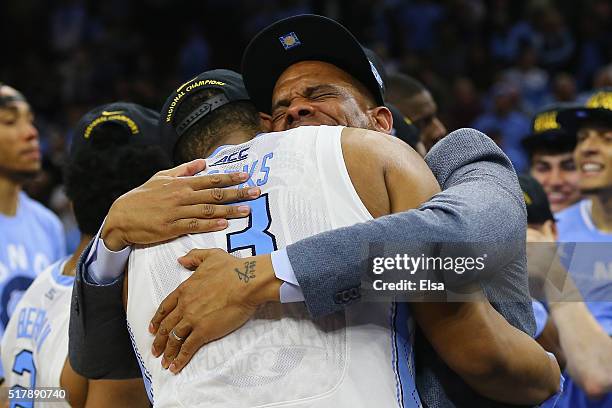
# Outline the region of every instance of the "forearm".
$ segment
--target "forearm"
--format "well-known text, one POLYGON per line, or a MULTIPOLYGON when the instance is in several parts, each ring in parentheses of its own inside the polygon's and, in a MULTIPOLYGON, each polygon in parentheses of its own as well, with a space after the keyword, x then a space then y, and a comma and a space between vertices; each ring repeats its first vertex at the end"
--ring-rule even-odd
POLYGON ((147 408, 151 406, 146 393, 142 378, 127 380, 90 380, 85 408, 100 408, 113 406, 116 407, 137 407, 147 408))
POLYGON ((556 391, 559 386, 560 371, 555 361, 532 339, 526 334, 508 324, 503 317, 485 302, 471 303, 430 303, 412 304, 412 309, 416 320, 426 337, 442 360, 472 388, 484 397, 501 402, 516 404, 532 404, 540 403, 556 391))
POLYGON ((612 340, 591 314, 583 302, 556 302, 549 305, 551 318, 556 325, 559 335, 559 342, 566 358, 566 370, 572 378, 585 392, 591 398, 597 399, 606 393, 612 391, 612 340))
POLYGON ((465 378, 466 382, 480 393, 489 398, 511 404, 536 404, 544 401, 560 390, 560 369, 554 356, 547 353, 541 346, 525 333, 509 325, 504 333, 497 331, 495 341, 499 344, 498 349, 499 356, 495 357, 491 367, 498 367, 493 369, 486 375, 465 378))
POLYGON ((557 327, 562 348, 568 355, 579 354, 583 351, 585 346, 589 343, 589 337, 592 335, 607 335, 591 314, 583 302, 555 302, 549 304, 550 317, 557 327))

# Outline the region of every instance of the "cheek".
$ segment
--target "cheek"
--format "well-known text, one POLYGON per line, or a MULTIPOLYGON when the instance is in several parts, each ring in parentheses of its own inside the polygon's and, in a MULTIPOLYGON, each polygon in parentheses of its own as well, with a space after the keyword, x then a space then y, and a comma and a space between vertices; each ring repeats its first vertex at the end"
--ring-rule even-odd
POLYGON ((0 156, 5 157, 12 155, 16 149, 16 142, 13 132, 3 132, 2 136, 0 136, 0 156))
POLYGON ((570 184, 574 186, 578 185, 580 178, 580 176, 577 170, 575 171, 568 171, 564 173, 565 180, 570 184))
POLYGON ((340 125, 353 127, 358 128, 370 128, 370 121, 368 117, 359 107, 356 102, 353 101, 352 103, 348 103, 343 107, 338 107, 336 112, 337 118, 342 118, 340 125))
POLYGON ((541 184, 545 184, 547 179, 547 175, 546 172, 543 172, 535 169, 531 171, 531 175, 541 184))
POLYGON ((603 148, 604 154, 606 167, 611 171, 612 171, 612 142, 608 144, 604 150, 603 148))

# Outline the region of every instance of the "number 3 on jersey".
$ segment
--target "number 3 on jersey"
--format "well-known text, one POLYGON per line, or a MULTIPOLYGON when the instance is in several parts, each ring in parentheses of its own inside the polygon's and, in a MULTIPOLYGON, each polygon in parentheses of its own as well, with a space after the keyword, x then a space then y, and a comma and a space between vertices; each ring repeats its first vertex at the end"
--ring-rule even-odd
MULTIPOLYGON (((251 212, 248 219, 248 226, 243 230, 227 234, 227 247, 229 253, 244 249, 251 249, 253 255, 267 254, 277 249, 276 239, 274 235, 268 231, 271 224, 271 217, 267 193, 254 200, 246 202, 251 207, 251 212)), ((245 202, 237 203, 237 205, 245 203, 245 202)))

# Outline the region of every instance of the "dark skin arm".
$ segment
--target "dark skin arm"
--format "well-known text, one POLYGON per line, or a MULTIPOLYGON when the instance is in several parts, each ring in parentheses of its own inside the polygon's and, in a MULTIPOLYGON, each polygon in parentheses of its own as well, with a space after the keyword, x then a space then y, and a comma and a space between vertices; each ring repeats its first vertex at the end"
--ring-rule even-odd
POLYGON ((544 329, 541 334, 536 340, 544 349, 554 354, 561 369, 565 368, 566 362, 565 356, 560 344, 558 331, 553 321, 549 318, 546 323, 544 329))
MULTIPOLYGON (((442 359, 479 393, 503 402, 523 404, 538 404, 558 389, 560 372, 556 362, 550 359, 543 349, 527 335, 514 328, 495 311, 488 302, 450 304, 422 303, 413 308, 416 320, 442 359), (477 330, 489 341, 472 348, 473 330, 477 330), (516 362, 515 353, 528 357, 516 362)), ((202 345, 226 335, 246 322, 259 305, 268 301, 278 302, 278 291, 282 282, 274 277, 269 255, 262 255, 239 260, 220 250, 211 250, 193 250, 179 261, 182 265, 196 272, 162 302, 151 322, 151 332, 156 334, 153 353, 157 356, 164 354, 162 365, 174 372, 180 371, 202 345), (251 265, 251 273, 256 277, 246 282, 240 280, 235 271, 244 270, 247 262, 251 265), (173 328, 179 336, 187 338, 182 344, 167 335, 173 328)), ((374 217, 416 207, 439 190, 435 179, 418 154, 398 140, 373 132, 355 129, 344 129, 342 142, 343 152, 351 179, 361 199, 374 217)))
POLYGON ((148 408, 150 405, 146 393, 142 379, 118 380, 90 380, 77 374, 71 367, 68 358, 63 368, 60 381, 61 387, 67 391, 67 397, 68 401, 72 407, 94 408, 115 407, 137 407, 148 408))
MULTIPOLYGON (((473 388, 485 397, 507 403, 532 404, 543 401, 558 389, 560 372, 557 365, 531 337, 510 325, 490 304, 484 297, 480 301, 467 303, 458 302, 452 303, 415 302, 410 305, 416 321, 440 357, 473 388), (516 359, 516 355, 527 355, 531 358, 516 359)), ((396 139, 389 140, 394 146, 385 146, 377 139, 365 142, 380 148, 378 162, 388 158, 384 165, 385 188, 389 198, 390 212, 406 211, 429 199, 437 190, 426 190, 435 182, 426 178, 430 173, 428 168, 417 167, 417 160, 403 143, 396 139), (410 184, 411 179, 417 181, 410 184)), ((352 146, 355 151, 345 150, 347 165, 350 175, 361 168, 350 165, 364 161, 367 155, 372 156, 372 148, 364 149, 360 142, 352 146)), ((365 176, 350 176, 358 192, 366 186, 359 186, 358 180, 365 180, 365 176)), ((360 195, 366 206, 370 200, 360 195)), ((363 169, 370 172, 374 169, 363 169)))

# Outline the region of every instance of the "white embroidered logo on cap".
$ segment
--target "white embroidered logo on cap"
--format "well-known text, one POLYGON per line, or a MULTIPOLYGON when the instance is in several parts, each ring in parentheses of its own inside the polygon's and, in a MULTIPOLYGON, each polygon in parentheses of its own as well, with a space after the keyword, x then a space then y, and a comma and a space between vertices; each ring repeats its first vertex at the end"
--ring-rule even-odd
POLYGON ((279 37, 279 39, 285 50, 289 50, 290 49, 298 46, 302 44, 301 43, 297 36, 295 32, 292 32, 279 37))

